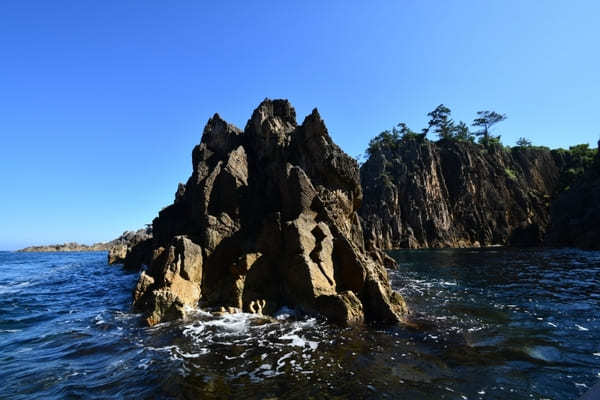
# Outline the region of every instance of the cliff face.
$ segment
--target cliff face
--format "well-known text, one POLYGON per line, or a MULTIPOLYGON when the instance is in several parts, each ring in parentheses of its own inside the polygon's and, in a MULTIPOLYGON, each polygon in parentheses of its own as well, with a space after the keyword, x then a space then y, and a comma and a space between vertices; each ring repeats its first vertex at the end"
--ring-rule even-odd
POLYGON ((341 324, 358 323, 364 320, 400 321, 407 312, 402 298, 391 290, 383 264, 390 259, 380 252, 366 253, 357 210, 361 205, 362 194, 357 163, 333 143, 316 109, 297 126, 295 111, 287 100, 265 100, 254 112, 243 131, 227 123, 216 114, 207 123, 200 143, 192 152, 193 173, 185 185, 180 184, 173 204, 162 210, 153 223, 153 238, 146 254, 150 267, 142 273, 134 294, 134 305, 145 312, 149 324, 184 316, 186 306, 220 307, 229 311, 246 311, 269 314, 284 305, 323 315, 341 324))
POLYGON ((361 178, 365 197, 360 211, 367 246, 381 249, 439 247, 462 247, 512 244, 517 245, 541 244, 550 220, 549 206, 558 182, 563 161, 549 150, 534 148, 514 148, 507 150, 497 147, 488 148, 468 142, 446 141, 432 142, 427 140, 408 139, 377 149, 361 168, 361 178))
POLYGON ((595 165, 588 169, 584 176, 580 179, 568 190, 562 192, 552 204, 551 213, 551 223, 545 244, 557 246, 570 246, 591 249, 600 249, 600 155, 596 155, 595 165))

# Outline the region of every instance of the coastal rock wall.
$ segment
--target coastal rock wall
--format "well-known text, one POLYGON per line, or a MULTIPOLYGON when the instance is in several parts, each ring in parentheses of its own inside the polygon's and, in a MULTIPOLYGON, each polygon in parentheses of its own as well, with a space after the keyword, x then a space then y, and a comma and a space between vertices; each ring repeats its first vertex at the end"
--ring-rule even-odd
POLYGON ((134 305, 145 312, 149 324, 184 316, 187 307, 201 306, 271 314, 284 305, 321 315, 341 324, 360 323, 364 320, 400 322, 407 312, 403 299, 391 289, 384 264, 393 262, 384 254, 375 250, 366 252, 358 212, 362 199, 358 164, 333 143, 317 110, 308 115, 301 125, 297 125, 295 111, 287 100, 265 100, 254 112, 243 131, 224 121, 217 113, 207 123, 200 144, 192 151, 193 173, 185 185, 179 184, 173 204, 162 210, 153 222, 153 237, 150 248, 143 251, 149 260, 149 269, 142 273, 134 294, 134 305))
POLYGON ((472 143, 447 140, 432 142, 425 139, 404 139, 395 145, 380 148, 361 166, 361 177, 365 199, 360 210, 367 247, 375 249, 485 246, 492 245, 541 245, 550 220, 549 207, 557 185, 563 161, 547 149, 533 148, 519 148, 505 149, 499 146, 486 147, 472 143))
POLYGON ((546 244, 552 246, 570 246, 588 249, 600 249, 600 155, 596 155, 595 163, 587 171, 584 176, 580 179, 568 190, 561 193, 553 203, 551 209, 551 222, 546 239, 546 244))

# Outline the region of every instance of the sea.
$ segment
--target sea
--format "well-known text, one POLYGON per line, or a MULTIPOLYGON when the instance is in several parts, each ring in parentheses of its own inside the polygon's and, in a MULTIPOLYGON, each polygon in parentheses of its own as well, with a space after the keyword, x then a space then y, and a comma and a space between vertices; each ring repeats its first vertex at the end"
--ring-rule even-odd
POLYGON ((108 264, 106 252, 72 253, 26 253, 0 252, 0 399, 461 399, 578 399, 600 380, 600 253, 569 249, 490 249, 412 250, 390 252, 400 266, 388 272, 394 288, 402 293, 412 310, 412 326, 372 325, 348 328, 334 326, 321 319, 301 314, 290 305, 279 310, 273 322, 245 313, 215 316, 206 310, 193 310, 190 319, 146 327, 141 315, 131 310, 132 291, 139 274, 108 264))

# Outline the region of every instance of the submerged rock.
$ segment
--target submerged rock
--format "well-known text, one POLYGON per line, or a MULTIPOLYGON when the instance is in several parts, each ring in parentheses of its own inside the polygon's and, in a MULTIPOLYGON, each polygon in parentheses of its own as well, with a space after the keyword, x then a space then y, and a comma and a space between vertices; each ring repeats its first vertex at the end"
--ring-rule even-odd
MULTIPOLYGON (((308 313, 321 314, 340 324, 354 324, 366 321, 400 322, 408 312, 402 297, 391 289, 383 262, 390 259, 376 251, 366 253, 357 209, 361 206, 362 194, 357 163, 332 142, 324 123, 316 109, 297 126, 295 111, 288 101, 266 99, 254 112, 243 131, 227 123, 216 113, 207 123, 200 144, 192 151, 193 173, 185 185, 179 185, 173 204, 162 210, 153 222, 153 238, 151 246, 143 251, 150 268, 142 273, 134 294, 134 305, 145 313, 149 324, 185 316, 186 306, 202 306, 272 314, 281 306, 291 306, 308 313)), ((131 264, 134 251, 130 251, 124 261, 131 264)), ((139 263, 144 257, 134 260, 139 263)))

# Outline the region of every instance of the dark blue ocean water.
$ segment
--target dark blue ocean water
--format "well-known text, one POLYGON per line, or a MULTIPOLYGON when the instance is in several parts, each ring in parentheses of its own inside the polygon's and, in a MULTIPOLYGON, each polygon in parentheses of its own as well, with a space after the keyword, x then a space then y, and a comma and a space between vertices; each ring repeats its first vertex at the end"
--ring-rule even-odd
POLYGON ((496 399, 576 399, 600 379, 600 253, 571 250, 529 250, 491 249, 407 251, 391 253, 400 263, 399 271, 389 271, 395 287, 403 293, 414 312, 417 328, 393 327, 337 328, 314 318, 294 316, 293 310, 280 310, 278 323, 264 323, 245 313, 218 318, 198 309, 193 319, 146 328, 130 308, 131 292, 138 275, 106 264, 106 253, 0 253, 0 399, 127 398, 285 398, 496 399))

